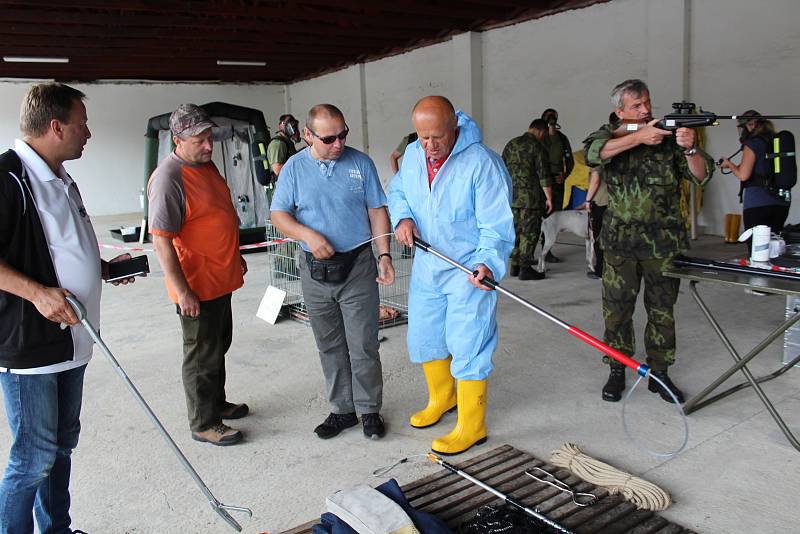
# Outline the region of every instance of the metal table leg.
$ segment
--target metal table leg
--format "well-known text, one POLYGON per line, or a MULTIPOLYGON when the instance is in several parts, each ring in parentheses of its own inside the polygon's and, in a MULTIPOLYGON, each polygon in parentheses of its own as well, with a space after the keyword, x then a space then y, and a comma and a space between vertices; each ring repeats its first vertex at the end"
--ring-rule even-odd
POLYGON ((698 410, 745 387, 752 387, 779 427, 794 448, 800 452, 800 443, 785 423, 759 384, 781 375, 794 365, 800 361, 800 355, 777 371, 764 377, 755 378, 746 365, 776 339, 792 326, 800 320, 800 312, 796 313, 781 324, 743 358, 737 352, 700 296, 696 287, 698 281, 690 281, 690 290, 693 297, 720 339, 736 363, 700 393, 685 403, 684 412, 688 414, 698 410), (734 386, 704 401, 706 397, 737 371, 741 371, 745 376, 748 382, 734 386))

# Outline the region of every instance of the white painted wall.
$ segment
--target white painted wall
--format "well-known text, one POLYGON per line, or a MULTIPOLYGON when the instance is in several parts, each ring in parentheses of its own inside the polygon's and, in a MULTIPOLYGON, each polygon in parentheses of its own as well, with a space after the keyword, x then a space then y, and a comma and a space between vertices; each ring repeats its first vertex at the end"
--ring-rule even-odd
MULTIPOLYGON (((93 216, 135 212, 140 210, 139 190, 143 187, 144 149, 144 135, 147 121, 150 117, 170 111, 183 102, 202 104, 214 101, 220 101, 263 110, 272 132, 284 107, 283 86, 258 84, 246 85, 218 84, 97 83, 71 85, 87 94, 88 124, 92 134, 81 159, 69 162, 64 165, 78 183, 89 211, 93 216)), ((12 146, 14 138, 19 137, 19 108, 21 101, 31 82, 1 82, 0 87, 0 146, 12 146)))
MULTIPOLYGON (((362 110, 360 95, 360 75, 358 66, 353 66, 333 73, 309 80, 291 84, 289 92, 290 96, 289 111, 304 125, 308 110, 315 105, 325 103, 334 105, 341 110, 350 129, 350 134, 347 140, 348 144, 360 150, 364 150, 363 135, 363 130, 361 126, 362 110)), ((306 145, 302 141, 298 147, 306 145)))
MULTIPOLYGON (((749 109, 755 109, 764 114, 800 114, 800 28, 800 3, 795 0, 764 0, 757 2, 742 0, 704 0, 692 2, 690 23, 692 30, 690 94, 709 111, 720 114, 738 114, 749 109)), ((708 187, 700 221, 716 234, 724 234, 724 213, 741 213, 741 206, 738 202, 738 180, 732 175, 717 174, 708 187)), ((709 133, 708 149, 715 158, 727 157, 738 148, 738 134, 732 121, 725 121, 709 133)), ((794 199, 788 219, 790 223, 800 223, 800 187, 794 187, 794 199)), ((800 121, 773 121, 777 130, 790 129, 800 142, 800 121)))
MULTIPOLYGON (((577 149, 585 135, 603 123, 611 109, 608 94, 615 84, 627 78, 641 77, 650 83, 656 116, 670 112, 672 102, 687 98, 713 112, 733 114, 754 107, 764 113, 797 113, 800 109, 794 97, 800 83, 800 35, 795 26, 800 17, 800 2, 789 0, 618 0, 481 33, 475 41, 458 36, 452 40, 366 64, 363 85, 360 79, 358 66, 290 86, 290 108, 299 118, 315 103, 329 101, 342 107, 352 129, 366 117, 370 152, 385 183, 390 178, 388 155, 411 128, 410 109, 419 98, 428 94, 445 94, 458 106, 478 109, 486 143, 498 152, 548 106, 559 110, 563 130, 577 149)), ((724 213, 741 210, 736 195, 739 186, 729 178, 717 174, 707 190, 699 222, 710 233, 723 234, 724 213)), ((709 151, 716 159, 737 149, 735 126, 727 124, 707 130, 709 151)), ((363 150, 363 132, 354 131, 349 144, 363 150)), ((800 200, 793 206, 789 222, 800 222, 800 200)), ((793 129, 800 137, 800 124, 784 121, 776 126, 793 129)))
POLYGON ((382 60, 366 64, 367 114, 368 119, 370 144, 369 151, 375 162, 383 183, 387 184, 391 177, 389 155, 396 148, 402 137, 413 131, 410 117, 412 108, 417 101, 424 96, 432 94, 451 95, 453 91, 452 80, 452 45, 449 41, 382 60))

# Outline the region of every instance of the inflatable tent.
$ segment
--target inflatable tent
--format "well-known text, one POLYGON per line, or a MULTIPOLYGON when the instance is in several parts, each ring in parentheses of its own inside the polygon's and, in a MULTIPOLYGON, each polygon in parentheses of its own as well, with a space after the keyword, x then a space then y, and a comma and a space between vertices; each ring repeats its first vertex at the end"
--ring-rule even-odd
MULTIPOLYGON (((213 160, 224 177, 231 191, 232 201, 238 213, 240 224, 240 240, 243 244, 263 241, 265 224, 269 217, 269 203, 264 185, 269 184, 269 173, 266 158, 266 149, 270 136, 263 113, 256 109, 218 102, 213 102, 201 106, 218 126, 212 130, 215 144, 213 160)), ((149 118, 147 126, 145 151, 144 186, 145 193, 149 178, 158 163, 174 149, 169 123, 170 112, 149 118)), ((143 198, 143 229, 146 233, 148 213, 147 194, 143 198)))

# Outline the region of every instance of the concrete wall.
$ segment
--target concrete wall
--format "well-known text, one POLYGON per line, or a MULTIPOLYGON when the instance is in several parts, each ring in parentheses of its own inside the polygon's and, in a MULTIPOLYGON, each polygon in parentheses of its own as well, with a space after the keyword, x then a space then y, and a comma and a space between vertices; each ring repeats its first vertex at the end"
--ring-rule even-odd
MULTIPOLYGON (((92 134, 81 159, 65 163, 65 167, 78 182, 89 212, 93 215, 106 215, 140 211, 139 191, 143 187, 144 147, 144 135, 147 118, 168 112, 184 101, 202 104, 213 101, 221 101, 262 110, 272 131, 285 107, 283 86, 261 85, 168 84, 136 83, 73 84, 87 95, 88 124, 92 134)), ((12 146, 14 138, 19 137, 19 105, 31 82, 2 82, 0 86, 0 146, 12 146)))
MULTIPOLYGON (((695 101, 714 113, 738 114, 749 109, 755 109, 764 114, 800 114, 798 95, 800 79, 800 5, 796 0, 771 0, 759 2, 720 0, 693 1, 690 22, 692 30, 690 93, 695 101)), ((724 233, 724 213, 742 211, 737 196, 739 188, 738 180, 732 175, 717 174, 708 187, 701 221, 717 234, 724 233)), ((714 158, 727 157, 738 148, 738 134, 732 120, 710 130, 708 148, 714 158)), ((793 189, 795 197, 788 219, 790 223, 800 223, 800 186, 793 189)), ((800 121, 775 120, 776 129, 790 129, 800 140, 800 121)))
MULTIPOLYGON (((668 113, 672 102, 688 98, 711 112, 734 114, 753 107, 764 113, 792 113, 800 109, 793 100, 800 77, 800 36, 794 24, 800 17, 800 3, 790 0, 618 0, 478 34, 459 35, 448 41, 289 86, 291 111, 301 117, 313 103, 329 101, 341 106, 352 129, 366 123, 368 146, 363 145, 364 132, 354 131, 349 144, 368 151, 375 161, 384 183, 390 179, 388 156, 402 136, 410 131, 410 108, 417 99, 427 94, 446 94, 455 104, 480 118, 486 144, 498 151, 546 107, 558 108, 563 130, 577 149, 585 135, 599 126, 611 110, 608 97, 611 88, 624 78, 641 77, 650 83, 656 116, 668 113)), ((708 189, 698 223, 709 232, 722 234, 725 212, 740 211, 735 180, 718 174, 708 189)), ((716 159, 737 149, 735 126, 727 123, 707 130, 709 151, 716 159)), ((800 221, 800 201, 790 213, 790 221, 800 221)), ((800 125, 786 121, 776 125, 800 131, 800 125)))

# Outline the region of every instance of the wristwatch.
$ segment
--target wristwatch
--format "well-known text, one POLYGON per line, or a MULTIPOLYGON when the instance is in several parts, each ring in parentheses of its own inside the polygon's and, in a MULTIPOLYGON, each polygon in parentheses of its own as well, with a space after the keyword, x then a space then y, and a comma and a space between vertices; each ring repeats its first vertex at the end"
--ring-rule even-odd
POLYGON ((392 255, 390 253, 386 252, 378 255, 378 262, 383 256, 387 256, 390 260, 392 259, 392 255))
POLYGON ((683 151, 683 154, 687 156, 695 155, 697 152, 697 147, 695 146, 690 147, 692 148, 683 151))

